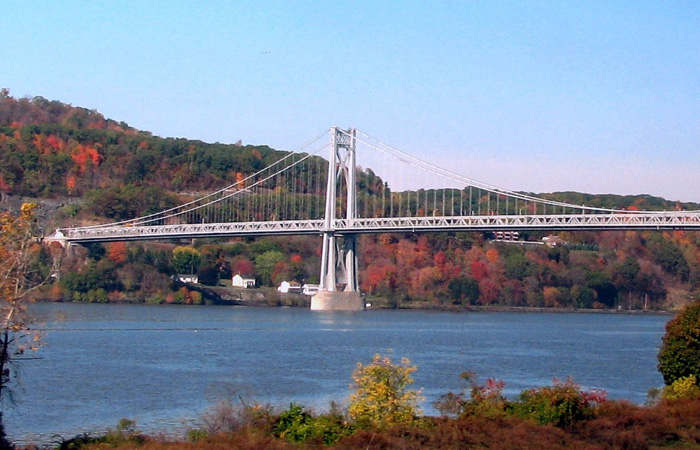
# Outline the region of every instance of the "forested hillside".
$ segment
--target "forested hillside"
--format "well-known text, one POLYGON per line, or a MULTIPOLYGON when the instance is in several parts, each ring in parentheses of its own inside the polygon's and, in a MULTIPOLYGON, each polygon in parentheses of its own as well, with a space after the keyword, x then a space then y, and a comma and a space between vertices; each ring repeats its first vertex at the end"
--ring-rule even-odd
MULTIPOLYGON (((363 291, 392 306, 461 307, 469 305, 505 305, 509 306, 656 309, 678 304, 700 294, 700 233, 618 232, 589 233, 560 233, 551 245, 543 245, 541 233, 522 236, 528 243, 497 243, 486 233, 363 235, 360 241, 360 279, 363 291)), ((0 94, 0 206, 7 208, 17 197, 31 197, 61 205, 46 221, 45 228, 69 224, 87 224, 132 218, 171 207, 192 196, 229 185, 280 158, 284 153, 265 146, 210 144, 195 140, 161 138, 105 117, 98 112, 38 97, 15 99, 5 89, 0 94)), ((214 284, 236 273, 256 276, 260 284, 273 286, 284 280, 318 282, 320 240, 315 237, 279 238, 95 245, 83 248, 64 260, 62 271, 44 295, 54 300, 95 301, 137 301, 200 303, 201 293, 174 283, 171 276, 184 272, 198 273, 202 283, 214 284)), ((575 204, 632 209, 700 209, 698 204, 682 204, 647 195, 627 196, 563 192, 538 195, 575 204)), ((376 194, 371 188, 383 183, 367 170, 360 175, 360 202, 376 194)))

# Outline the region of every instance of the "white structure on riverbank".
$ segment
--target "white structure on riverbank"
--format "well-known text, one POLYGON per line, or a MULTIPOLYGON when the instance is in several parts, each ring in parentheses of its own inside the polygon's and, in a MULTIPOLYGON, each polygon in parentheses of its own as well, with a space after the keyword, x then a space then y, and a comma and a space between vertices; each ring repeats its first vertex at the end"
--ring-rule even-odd
POLYGON ((244 277, 239 274, 237 274, 232 277, 232 287, 249 288, 254 288, 256 285, 254 278, 244 277))
POLYGON ((290 282, 286 281, 282 281, 277 289, 280 293, 302 293, 302 286, 298 282, 292 281, 290 282))

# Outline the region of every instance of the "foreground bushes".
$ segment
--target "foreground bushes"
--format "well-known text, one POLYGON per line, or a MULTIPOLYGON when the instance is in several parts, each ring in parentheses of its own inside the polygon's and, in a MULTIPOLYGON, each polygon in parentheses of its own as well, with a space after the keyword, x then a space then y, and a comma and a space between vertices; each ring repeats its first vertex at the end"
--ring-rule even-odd
POLYGON ((563 383, 557 381, 551 386, 526 390, 520 394, 517 401, 508 406, 515 415, 533 420, 540 424, 549 424, 559 427, 569 427, 578 422, 594 417, 596 406, 606 402, 606 392, 597 390, 582 391, 579 386, 570 379, 563 383))
MULTIPOLYGON (((324 448, 341 450, 362 449, 374 450, 387 449, 496 449, 500 450, 547 449, 553 450, 566 449, 586 450, 597 449, 663 449, 700 448, 700 401, 694 400, 665 401, 653 407, 642 407, 623 402, 607 402, 595 407, 595 416, 566 428, 538 424, 534 421, 511 415, 494 416, 472 415, 455 418, 425 418, 411 424, 401 424, 382 429, 360 429, 340 438, 335 444, 327 445, 315 438, 304 442, 293 442, 260 428, 244 426, 236 431, 217 433, 205 436, 196 442, 176 441, 134 435, 134 439, 84 442, 63 449, 167 450, 242 449, 250 450, 261 449, 279 450, 324 448)), ((290 415, 298 418, 304 409, 291 408, 296 410, 290 415)))
POLYGON ((700 448, 700 399, 661 400, 657 405, 644 407, 617 401, 605 401, 598 391, 584 393, 571 380, 523 392, 516 400, 509 402, 501 396, 502 383, 493 381, 480 385, 474 382, 469 389, 477 396, 462 399, 461 414, 457 417, 414 417, 411 421, 379 426, 360 426, 350 421, 345 411, 333 406, 329 413, 315 414, 297 403, 276 414, 270 406, 223 403, 219 404, 204 416, 202 428, 189 431, 186 442, 144 436, 136 432, 133 422, 123 421, 117 431, 98 438, 83 436, 63 443, 60 449, 115 450, 138 449, 143 450, 268 449, 278 450, 323 448, 348 450, 360 448, 372 450, 389 449, 477 449, 519 450, 524 449, 629 449, 700 448))

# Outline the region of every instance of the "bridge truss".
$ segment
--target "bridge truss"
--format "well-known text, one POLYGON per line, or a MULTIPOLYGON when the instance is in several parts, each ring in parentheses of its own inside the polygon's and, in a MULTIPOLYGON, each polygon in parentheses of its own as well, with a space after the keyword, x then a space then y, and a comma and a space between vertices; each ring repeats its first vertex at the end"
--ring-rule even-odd
POLYGON ((234 237, 283 235, 319 235, 323 233, 346 234, 401 232, 492 231, 588 231, 611 230, 700 230, 700 214, 689 212, 665 212, 661 213, 635 213, 583 215, 532 215, 510 216, 456 216, 336 219, 328 227, 324 219, 308 220, 218 223, 140 226, 127 227, 123 226, 67 229, 68 234, 62 236, 69 242, 78 243, 193 238, 234 237))

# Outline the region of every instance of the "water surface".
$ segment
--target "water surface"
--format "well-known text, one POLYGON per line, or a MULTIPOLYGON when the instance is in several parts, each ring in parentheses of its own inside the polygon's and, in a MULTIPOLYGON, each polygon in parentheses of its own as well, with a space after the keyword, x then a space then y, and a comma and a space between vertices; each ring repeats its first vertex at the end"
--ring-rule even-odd
POLYGON ((96 433, 115 426, 121 417, 136 420, 139 430, 180 430, 190 425, 220 399, 242 397, 285 407, 293 400, 322 411, 330 401, 347 402, 352 373, 358 361, 369 362, 374 354, 390 352, 397 358, 408 357, 417 367, 415 387, 423 389, 425 412, 434 413, 430 403, 444 393, 461 389, 459 375, 466 370, 505 381, 507 395, 571 376, 584 387, 606 389, 610 397, 644 403, 648 389, 663 385, 655 360, 668 316, 640 314, 532 313, 456 313, 413 311, 368 311, 360 313, 317 312, 296 308, 254 308, 211 306, 40 304, 32 306, 47 330, 40 360, 21 362, 21 389, 14 407, 5 406, 7 434, 17 442, 45 442, 54 434, 70 437, 83 432, 96 433))

